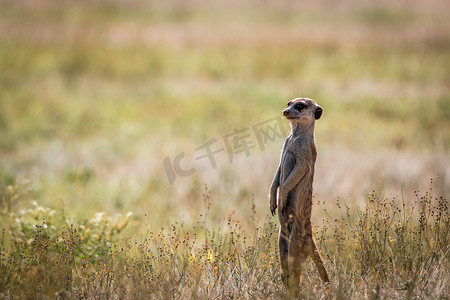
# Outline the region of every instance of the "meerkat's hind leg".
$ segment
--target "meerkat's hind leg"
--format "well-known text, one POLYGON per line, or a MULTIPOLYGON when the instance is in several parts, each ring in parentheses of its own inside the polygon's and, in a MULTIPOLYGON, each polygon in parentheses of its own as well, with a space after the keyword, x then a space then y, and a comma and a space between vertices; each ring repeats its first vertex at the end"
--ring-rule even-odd
POLYGON ((323 282, 328 283, 330 282, 327 271, 326 271, 322 258, 318 249, 315 243, 314 239, 311 239, 311 250, 310 255, 315 265, 318 270, 319 274, 320 277, 323 282))
POLYGON ((288 259, 289 273, 288 289, 290 295, 296 298, 299 293, 299 287, 302 274, 306 260, 308 256, 308 245, 298 225, 300 224, 294 223, 293 229, 290 237, 289 246, 289 255, 288 259))
POLYGON ((302 274, 307 257, 304 253, 300 252, 293 254, 289 253, 289 260, 288 258, 289 267, 288 290, 289 294, 295 298, 297 298, 299 294, 300 283, 302 276, 302 274))
POLYGON ((279 235, 279 248, 280 258, 282 273, 282 281, 286 288, 288 287, 289 270, 288 267, 288 256, 289 242, 289 238, 285 232, 281 229, 280 228, 279 235))

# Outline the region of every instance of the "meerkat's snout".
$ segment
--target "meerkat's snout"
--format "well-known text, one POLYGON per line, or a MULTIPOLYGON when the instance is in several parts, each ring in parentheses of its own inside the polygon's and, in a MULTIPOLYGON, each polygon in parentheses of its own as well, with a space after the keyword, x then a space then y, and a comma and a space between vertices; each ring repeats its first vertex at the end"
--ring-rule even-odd
POLYGON ((289 120, 292 120, 297 118, 297 116, 288 108, 287 108, 282 112, 284 117, 285 117, 289 120))

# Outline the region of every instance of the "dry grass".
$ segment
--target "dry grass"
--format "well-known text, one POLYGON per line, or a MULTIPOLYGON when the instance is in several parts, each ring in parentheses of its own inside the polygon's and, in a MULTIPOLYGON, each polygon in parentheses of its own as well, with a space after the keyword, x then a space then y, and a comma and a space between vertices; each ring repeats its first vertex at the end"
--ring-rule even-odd
MULTIPOLYGON (((100 213, 80 225, 64 214, 35 204, 30 210, 3 214, 3 220, 10 220, 11 227, 3 229, 0 266, 1 273, 0 288, 4 297, 13 299, 26 298, 102 299, 107 298, 133 299, 140 298, 162 299, 199 298, 279 299, 284 297, 277 253, 277 226, 269 219, 259 220, 255 210, 250 210, 250 221, 245 225, 230 215, 218 222, 210 215, 212 193, 206 187, 202 196, 205 205, 204 214, 191 223, 175 222, 159 229, 146 225, 142 235, 136 236, 121 235, 130 217, 111 219, 100 213)), ((448 200, 442 197, 434 197, 433 184, 423 196, 418 191, 414 199, 386 198, 370 193, 364 206, 351 207, 338 199, 330 213, 324 208, 321 213, 326 216, 316 228, 316 238, 323 253, 331 279, 331 288, 322 287, 312 262, 308 264, 301 285, 301 297, 308 299, 338 299, 387 298, 391 299, 430 298, 445 298, 449 292, 449 225, 448 200)), ((10 188, 10 195, 18 193, 20 186, 10 188)))

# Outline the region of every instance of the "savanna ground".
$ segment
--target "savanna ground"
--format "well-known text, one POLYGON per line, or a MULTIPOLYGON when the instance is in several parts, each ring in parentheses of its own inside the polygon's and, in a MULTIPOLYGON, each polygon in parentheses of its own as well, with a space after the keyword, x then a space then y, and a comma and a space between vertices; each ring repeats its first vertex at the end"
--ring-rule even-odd
POLYGON ((315 128, 319 155, 316 167, 313 218, 317 239, 332 281, 330 289, 323 287, 312 264, 308 264, 300 287, 302 299, 448 299, 450 293, 448 196, 450 191, 450 12, 447 1, 189 1, 24 1, 0 0, 0 254, 0 299, 91 299, 280 298, 284 296, 277 253, 277 219, 269 216, 267 193, 279 159, 282 137, 276 135, 261 147, 252 126, 277 118, 288 99, 300 96, 315 98, 326 112, 315 128), (236 137, 252 143, 248 153, 225 142, 236 137), (179 153, 184 153, 180 168, 194 171, 187 177, 171 168, 179 153), (206 142, 213 142, 215 164, 203 156, 206 142))

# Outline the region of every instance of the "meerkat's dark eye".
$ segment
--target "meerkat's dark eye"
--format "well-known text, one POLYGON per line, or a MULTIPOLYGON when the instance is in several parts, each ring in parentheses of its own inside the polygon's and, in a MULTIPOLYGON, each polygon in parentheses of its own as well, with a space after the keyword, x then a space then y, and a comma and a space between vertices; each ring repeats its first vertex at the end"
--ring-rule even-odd
POLYGON ((299 103, 295 105, 295 108, 300 111, 306 108, 307 106, 303 103, 299 103))
POLYGON ((290 106, 292 101, 289 101, 286 106, 287 107, 289 107, 290 106))

